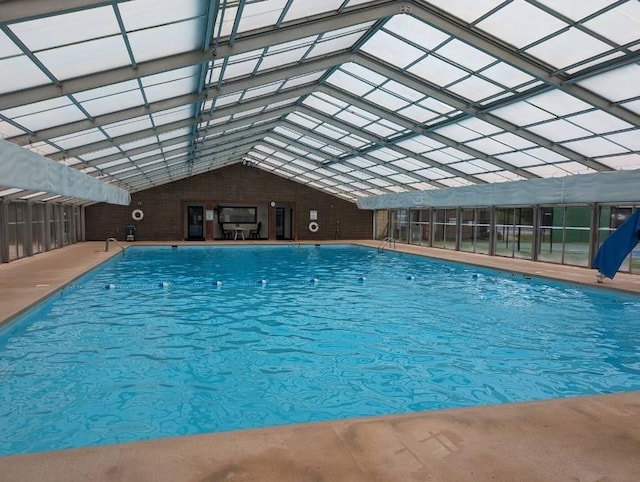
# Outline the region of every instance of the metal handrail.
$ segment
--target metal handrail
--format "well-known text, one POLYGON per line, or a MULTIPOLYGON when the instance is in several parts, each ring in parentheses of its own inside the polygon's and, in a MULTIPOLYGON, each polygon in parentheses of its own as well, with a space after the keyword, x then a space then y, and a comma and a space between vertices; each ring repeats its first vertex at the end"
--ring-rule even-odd
POLYGON ((109 248, 109 243, 110 241, 115 243, 116 244, 121 248, 123 257, 126 249, 126 247, 119 243, 117 239, 112 237, 109 238, 107 238, 105 242, 105 251, 108 252, 109 248))
POLYGON ((396 246, 396 242, 395 238, 391 237, 385 237, 381 243, 378 247, 378 252, 383 252, 385 247, 387 246, 391 246, 391 244, 395 250, 396 246))

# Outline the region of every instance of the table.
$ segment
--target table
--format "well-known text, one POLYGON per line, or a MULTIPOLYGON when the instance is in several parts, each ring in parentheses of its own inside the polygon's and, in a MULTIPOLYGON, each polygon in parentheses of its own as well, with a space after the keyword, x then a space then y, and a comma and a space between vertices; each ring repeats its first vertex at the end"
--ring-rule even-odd
POLYGON ((232 229, 234 232, 234 240, 237 240, 239 234, 241 236, 242 240, 245 240, 244 231, 246 231, 242 228, 232 228, 232 229))

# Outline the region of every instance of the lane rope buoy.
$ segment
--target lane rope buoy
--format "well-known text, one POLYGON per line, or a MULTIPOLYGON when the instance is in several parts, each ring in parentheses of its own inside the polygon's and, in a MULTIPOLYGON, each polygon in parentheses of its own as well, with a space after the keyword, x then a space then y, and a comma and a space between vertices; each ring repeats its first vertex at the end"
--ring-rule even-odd
POLYGON ((142 210, 140 209, 136 209, 132 211, 132 219, 138 221, 142 220, 144 218, 144 214, 142 210))

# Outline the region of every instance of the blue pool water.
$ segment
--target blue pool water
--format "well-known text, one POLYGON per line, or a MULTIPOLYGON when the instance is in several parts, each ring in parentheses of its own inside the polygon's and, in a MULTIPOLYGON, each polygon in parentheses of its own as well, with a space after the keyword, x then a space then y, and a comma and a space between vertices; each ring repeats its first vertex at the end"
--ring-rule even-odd
POLYGON ((402 254, 352 246, 192 247, 133 247, 0 332, 0 455, 13 454, 281 424, 591 394, 640 390, 640 297, 402 254))

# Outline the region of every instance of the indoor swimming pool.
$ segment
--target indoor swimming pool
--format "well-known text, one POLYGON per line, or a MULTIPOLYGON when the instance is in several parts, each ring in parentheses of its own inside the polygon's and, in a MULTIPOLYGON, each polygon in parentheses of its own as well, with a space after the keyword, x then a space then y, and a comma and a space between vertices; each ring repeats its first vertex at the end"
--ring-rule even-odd
POLYGON ((296 423, 584 395, 640 390, 640 296, 399 253, 349 245, 281 245, 277 246, 179 246, 131 247, 0 330, 0 432, 0 455, 5 455, 296 423))

